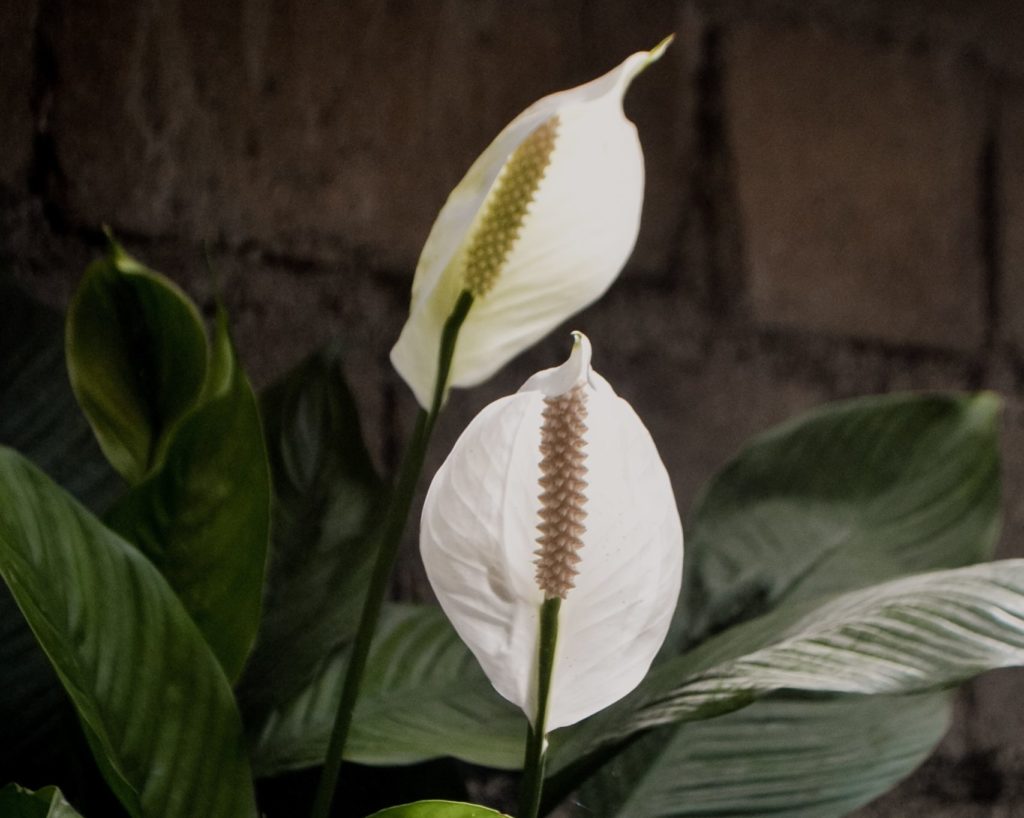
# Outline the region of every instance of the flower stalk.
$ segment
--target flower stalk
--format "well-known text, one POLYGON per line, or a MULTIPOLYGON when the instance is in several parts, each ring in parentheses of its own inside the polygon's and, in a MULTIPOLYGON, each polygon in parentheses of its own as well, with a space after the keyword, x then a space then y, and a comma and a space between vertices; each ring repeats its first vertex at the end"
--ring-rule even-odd
POLYGON ((450 370, 459 333, 474 301, 473 294, 463 290, 444 326, 438 356, 438 368, 430 410, 420 409, 412 435, 402 460, 381 529, 377 535, 377 558, 370 581, 345 678, 326 757, 311 815, 315 818, 327 818, 336 788, 349 730, 374 635, 401 539, 404 533, 411 504, 422 469, 429 440, 444 402, 450 370))
POLYGON ((537 709, 533 723, 528 725, 523 778, 520 799, 520 818, 537 818, 540 806, 546 765, 546 728, 547 710, 558 635, 558 620, 561 598, 556 596, 545 600, 541 607, 537 669, 537 709))

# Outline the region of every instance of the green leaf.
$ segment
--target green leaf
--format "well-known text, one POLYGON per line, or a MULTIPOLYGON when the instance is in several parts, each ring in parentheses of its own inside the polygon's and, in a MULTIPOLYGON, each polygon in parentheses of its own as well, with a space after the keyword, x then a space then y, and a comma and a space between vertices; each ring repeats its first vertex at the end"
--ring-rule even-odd
POLYGON ((577 798, 584 814, 598 818, 682 818, 686 816, 774 816, 778 818, 839 818, 884 792, 910 773, 930 754, 950 724, 949 695, 934 693, 910 697, 869 697, 827 701, 783 699, 766 700, 718 719, 660 728, 636 740, 584 786, 577 798))
POLYGON ((109 784, 131 814, 140 816, 255 815, 254 798, 239 716, 226 678, 202 636, 162 576, 140 552, 113 533, 21 456, 6 448, 0 449, 0 572, 74 702, 89 742, 109 784))
POLYGON ((46 787, 34 792, 14 784, 10 784, 0 789, 0 814, 6 818, 81 818, 80 814, 71 807, 56 787, 46 787))
POLYGON ((264 612, 256 644, 238 691, 247 720, 258 720, 272 707, 293 698, 311 681, 322 660, 352 638, 357 625, 374 553, 367 535, 384 492, 362 439, 355 403, 345 381, 339 346, 332 344, 308 359, 263 394, 261 404, 274 489, 273 535, 264 600, 264 612))
MULTIPOLYGON (((474 658, 459 639, 439 609, 427 606, 387 605, 374 640, 346 748, 346 759, 371 764, 404 764, 447 755, 497 768, 518 768, 522 762, 526 724, 523 713, 495 693, 474 658)), ((253 742, 253 763, 258 775, 270 775, 323 762, 348 660, 347 649, 327 661, 312 685, 271 715, 253 742)))
POLYGON ((688 655, 657 664, 641 689, 592 719, 555 734, 549 771, 556 772, 607 741, 609 732, 620 739, 627 735, 647 691, 670 688, 687 675, 762 649, 779 636, 771 631, 805 615, 837 591, 859 588, 917 571, 955 567, 989 558, 999 526, 998 400, 991 396, 900 395, 860 399, 826 406, 757 437, 708 486, 697 503, 687 534, 684 585, 669 645, 704 643, 688 655), (733 628, 706 642, 709 635, 774 609, 775 615, 747 627, 733 628))
POLYGON ((693 645, 725 627, 793 601, 850 590, 915 572, 964 566, 990 558, 999 532, 998 398, 989 392, 972 396, 902 395, 866 398, 830 405, 783 425, 754 440, 709 485, 696 506, 687 535, 684 583, 671 639, 675 645, 693 645))
POLYGON ((129 492, 108 515, 108 523, 126 539, 141 549, 164 574, 222 663, 230 680, 237 678, 253 644, 258 626, 270 524, 270 478, 256 398, 237 361, 228 333, 224 314, 218 316, 210 374, 202 404, 184 419, 171 437, 163 464, 152 476, 129 492))
POLYGON ((74 392, 111 464, 131 483, 139 483, 161 465, 173 429, 195 405, 206 378, 208 347, 203 323, 194 305, 172 282, 134 261, 113 241, 107 256, 89 266, 68 310, 66 333, 67 366, 74 392))
POLYGON ((367 818, 509 818, 509 816, 478 805, 448 801, 430 800, 389 808, 375 813, 367 818))
MULTIPOLYGON (((71 391, 64 364, 64 322, 62 316, 26 295, 21 289, 0 276, 0 444, 19 450, 92 509, 105 509, 124 486, 120 478, 107 463, 71 391)), ((75 718, 61 685, 5 585, 0 583, 0 707, 5 742, 0 742, 0 769, 14 770, 28 758, 37 764, 68 751, 69 728, 66 722, 75 718)))
POLYGON ((833 695, 868 694, 904 695, 950 687, 989 669, 1024 664, 1024 560, 1007 560, 912 576, 815 602, 791 603, 774 612, 734 628, 685 655, 661 663, 630 696, 559 738, 555 768, 604 743, 621 739, 636 731, 669 723, 707 718, 736 710, 779 690, 833 695))

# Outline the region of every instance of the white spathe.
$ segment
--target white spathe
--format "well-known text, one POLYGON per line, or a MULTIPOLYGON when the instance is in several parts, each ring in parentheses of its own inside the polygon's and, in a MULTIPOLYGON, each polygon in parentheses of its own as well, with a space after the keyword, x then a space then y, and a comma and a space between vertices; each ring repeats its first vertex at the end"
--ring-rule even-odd
POLYGON ((536 710, 538 623, 544 596, 534 577, 540 505, 540 439, 545 400, 586 384, 586 526, 575 585, 562 600, 547 723, 548 730, 572 724, 612 704, 639 685, 666 635, 680 591, 684 539, 669 477, 647 430, 631 407, 590 366, 590 343, 579 333, 572 354, 563 366, 535 374, 517 393, 490 404, 470 423, 433 479, 423 509, 420 544, 427 575, 444 611, 499 693, 520 707, 532 721, 536 710))
POLYGON ((391 361, 423 407, 430 408, 436 379, 439 345, 443 326, 465 284, 466 252, 486 216, 510 158, 519 146, 542 125, 558 117, 553 151, 520 225, 513 231, 517 236, 488 292, 477 297, 461 329, 448 384, 463 387, 479 384, 570 316, 600 298, 620 272, 633 249, 639 228, 644 186, 643 157, 635 126, 623 115, 622 99, 631 81, 646 66, 661 56, 671 37, 650 52, 636 52, 611 72, 586 84, 539 100, 513 120, 477 159, 439 213, 419 259, 413 283, 409 317, 391 353, 391 361))

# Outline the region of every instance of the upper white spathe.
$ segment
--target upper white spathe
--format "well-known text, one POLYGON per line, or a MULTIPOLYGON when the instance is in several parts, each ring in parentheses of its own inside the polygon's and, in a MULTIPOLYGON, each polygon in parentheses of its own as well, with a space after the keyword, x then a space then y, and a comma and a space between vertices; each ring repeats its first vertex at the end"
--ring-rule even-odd
POLYGON ((491 403, 470 423, 433 479, 423 509, 420 544, 427 575, 444 611, 499 693, 523 709, 532 722, 536 709, 538 614, 545 597, 534 579, 539 517, 540 441, 544 398, 564 393, 579 383, 586 383, 586 518, 576 584, 562 602, 546 729, 570 725, 612 704, 641 682, 666 635, 680 590, 683 550, 682 529, 668 475, 649 434, 629 404, 617 396, 605 380, 590 369, 590 344, 579 335, 571 357, 562 367, 537 373, 515 394, 491 403))
POLYGON ((474 163, 441 210, 426 241, 414 277, 409 317, 391 353, 391 361, 424 408, 430 408, 436 378, 439 344, 443 326, 465 284, 464 256, 509 157, 538 126, 557 114, 559 125, 550 161, 531 202, 516 241, 491 290, 476 300, 462 327, 449 378, 451 386, 472 386, 487 379, 510 359, 606 292, 631 254, 639 229, 644 183, 643 157, 635 126, 623 114, 622 99, 632 79, 663 52, 667 42, 649 52, 637 52, 607 74, 584 85, 540 99, 511 122, 474 163))

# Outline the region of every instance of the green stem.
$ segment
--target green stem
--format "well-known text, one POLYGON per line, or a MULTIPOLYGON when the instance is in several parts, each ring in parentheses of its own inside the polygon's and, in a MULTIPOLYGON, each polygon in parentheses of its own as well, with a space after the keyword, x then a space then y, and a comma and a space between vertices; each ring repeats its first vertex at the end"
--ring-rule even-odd
POLYGON ((368 657, 400 542, 404 533, 411 504, 422 468, 430 436, 443 403, 458 334, 473 302, 473 295, 463 290, 444 326, 439 352, 439 363, 431 410, 419 410, 413 433, 400 465, 398 476, 377 540, 377 556, 352 649, 322 774, 318 786, 312 812, 313 818, 328 818, 341 766, 346 742, 368 657))
POLYGON ((558 617, 561 599, 557 597, 544 601, 541 608, 538 656, 538 693, 536 717, 532 725, 528 727, 526 751, 524 761, 524 774, 520 799, 520 818, 537 818, 541 800, 546 760, 546 721, 551 679, 558 632, 558 617))

